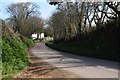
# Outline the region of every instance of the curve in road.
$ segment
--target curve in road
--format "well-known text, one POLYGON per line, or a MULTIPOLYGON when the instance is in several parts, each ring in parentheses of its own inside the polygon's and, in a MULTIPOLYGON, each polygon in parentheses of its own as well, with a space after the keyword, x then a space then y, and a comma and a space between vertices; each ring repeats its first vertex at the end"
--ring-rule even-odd
POLYGON ((49 63, 63 70, 68 71, 76 75, 78 75, 78 79, 79 78, 82 76, 84 78, 117 78, 119 77, 118 72, 119 74, 118 64, 119 63, 115 62, 104 60, 92 58, 85 57, 72 54, 58 51, 52 49, 46 46, 45 47, 45 43, 36 43, 35 46, 30 49, 30 50, 35 56, 43 59, 44 61, 49 63))

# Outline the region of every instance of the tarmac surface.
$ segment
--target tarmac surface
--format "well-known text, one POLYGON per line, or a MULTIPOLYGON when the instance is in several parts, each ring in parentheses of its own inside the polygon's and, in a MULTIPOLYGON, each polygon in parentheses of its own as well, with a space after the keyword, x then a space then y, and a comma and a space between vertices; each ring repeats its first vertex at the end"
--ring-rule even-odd
POLYGON ((45 47, 45 43, 36 43, 35 46, 30 49, 30 50, 33 54, 33 55, 37 57, 42 58, 42 60, 51 64, 54 65, 54 66, 66 71, 70 72, 78 76, 77 78, 80 78, 82 76, 84 78, 120 78, 119 71, 118 62, 116 62, 105 60, 92 58, 80 56, 68 53, 57 51, 50 48, 46 46, 45 47))

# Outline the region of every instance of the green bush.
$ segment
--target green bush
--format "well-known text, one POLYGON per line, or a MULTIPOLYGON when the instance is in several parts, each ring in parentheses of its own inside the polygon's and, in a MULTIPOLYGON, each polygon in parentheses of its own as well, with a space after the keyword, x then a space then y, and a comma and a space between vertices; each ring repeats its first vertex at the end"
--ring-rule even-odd
POLYGON ((22 41, 27 45, 27 47, 33 46, 32 45, 34 44, 32 39, 26 39, 22 41))
POLYGON ((31 46, 32 44, 33 46, 33 41, 29 39, 21 40, 19 37, 11 35, 4 35, 2 39, 2 72, 3 78, 6 77, 4 78, 8 77, 7 78, 11 76, 11 74, 17 73, 16 72, 21 70, 30 63, 29 62, 27 51, 26 48, 31 46))

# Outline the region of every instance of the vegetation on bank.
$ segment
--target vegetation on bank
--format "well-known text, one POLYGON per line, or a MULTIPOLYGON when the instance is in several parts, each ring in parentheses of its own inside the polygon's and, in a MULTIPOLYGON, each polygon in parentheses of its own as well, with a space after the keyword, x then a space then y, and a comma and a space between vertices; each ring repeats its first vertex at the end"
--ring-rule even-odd
POLYGON ((119 60, 118 55, 118 53, 109 52, 111 51, 111 50, 108 52, 103 50, 98 49, 96 48, 95 50, 95 43, 94 45, 93 43, 94 47, 92 46, 90 47, 89 45, 82 41, 80 42, 73 42, 75 41, 71 42, 60 42, 58 43, 51 41, 47 43, 46 44, 46 45, 52 48, 60 51, 67 52, 74 54, 81 55, 79 56, 84 56, 94 58, 104 59, 107 60, 118 61, 119 60))
POLYGON ((81 2, 77 1, 74 3, 66 3, 65 0, 61 1, 63 2, 58 2, 58 3, 50 1, 49 4, 54 5, 58 5, 56 12, 54 12, 48 21, 48 24, 51 29, 48 30, 50 30, 49 33, 53 35, 54 41, 46 43, 46 45, 58 50, 69 52, 80 55, 85 56, 93 57, 98 58, 107 59, 115 61, 118 61, 119 51, 118 53, 119 48, 118 50, 119 37, 120 38, 118 34, 119 34, 120 26, 120 11, 118 10, 118 6, 120 6, 120 4, 117 2, 96 2, 98 3, 90 2, 81 2))
MULTIPOLYGON (((33 41, 30 39, 27 38, 31 38, 32 34, 36 33, 37 34, 38 34, 45 31, 43 29, 44 24, 44 20, 40 17, 39 13, 40 13, 38 9, 38 5, 37 5, 33 3, 29 2, 25 3, 24 2, 20 3, 14 3, 7 6, 6 10, 10 15, 9 17, 4 20, 4 21, 0 19, 0 24, 1 24, 2 22, 2 26, 1 25, 0 26, 1 27, 2 27, 2 33, 2 39, 1 41, 2 45, 1 44, 0 46, 2 46, 2 74, 2 78, 8 78, 13 77, 13 75, 21 70, 26 67, 29 63, 27 51, 27 48, 33 45, 33 41)), ((37 37, 39 37, 38 35, 37 37)))
POLYGON ((86 35, 84 34, 82 34, 82 39, 78 40, 76 40, 74 39, 66 42, 64 41, 50 41, 46 43, 46 45, 52 48, 62 51, 68 52, 79 55, 84 56, 92 57, 97 58, 105 59, 114 61, 118 61, 119 57, 118 59, 119 54, 118 49, 119 51, 118 46, 118 38, 119 28, 118 26, 114 26, 116 25, 115 22, 112 22, 108 24, 107 23, 105 27, 101 28, 98 30, 93 31, 86 35))
POLYGON ((5 78, 10 78, 14 77, 14 75, 26 67, 29 63, 27 48, 34 44, 32 40, 24 37, 19 34, 14 33, 12 30, 5 25, 4 21, 1 23, 3 24, 2 27, 3 25, 2 36, 2 76, 3 80, 5 78))

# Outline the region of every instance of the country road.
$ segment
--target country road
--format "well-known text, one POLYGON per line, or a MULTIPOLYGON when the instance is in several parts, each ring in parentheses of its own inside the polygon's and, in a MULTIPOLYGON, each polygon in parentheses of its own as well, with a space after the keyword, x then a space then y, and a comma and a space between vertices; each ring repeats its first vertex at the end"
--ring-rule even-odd
POLYGON ((110 61, 98 59, 85 57, 72 54, 67 53, 54 50, 46 46, 45 47, 45 43, 36 43, 35 46, 30 49, 30 50, 33 54, 35 56, 43 59, 43 61, 47 62, 61 69, 72 73, 78 76, 79 79, 82 75, 83 78, 117 78, 119 77, 118 72, 119 74, 118 70, 119 72, 118 68, 118 64, 119 63, 110 61))

